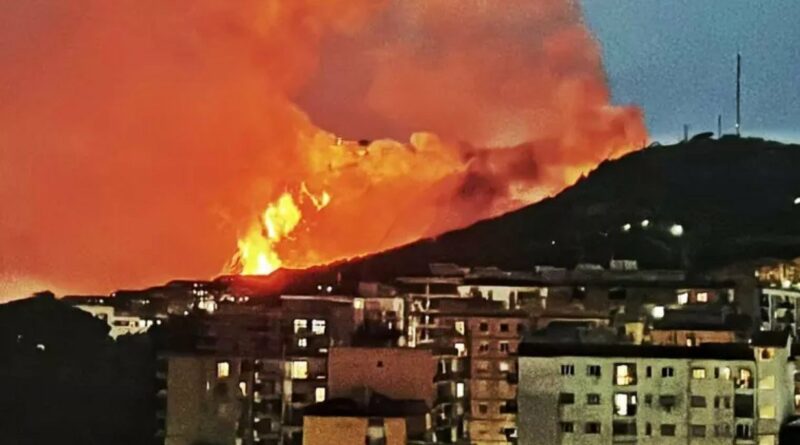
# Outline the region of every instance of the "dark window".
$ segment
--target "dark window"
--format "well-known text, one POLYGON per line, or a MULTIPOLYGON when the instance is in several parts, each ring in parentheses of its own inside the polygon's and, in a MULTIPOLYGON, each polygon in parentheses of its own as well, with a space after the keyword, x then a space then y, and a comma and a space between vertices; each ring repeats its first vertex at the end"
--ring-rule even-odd
POLYGON ((584 430, 586 434, 600 434, 601 432, 601 424, 598 422, 586 422, 584 430))
POLYGON ((597 377, 601 376, 601 366, 597 365, 588 365, 587 368, 587 375, 589 376, 593 376, 597 377))
POLYGON ((647 378, 651 378, 652 376, 652 366, 647 366, 646 369, 646 376, 647 378))
POLYGON ((662 371, 662 377, 666 378, 667 377, 673 377, 674 375, 674 368, 670 367, 663 367, 661 371, 662 371))
POLYGON ((500 406, 499 411, 502 415, 503 414, 517 413, 518 411, 516 400, 507 400, 500 406))
POLYGON ((599 405, 601 400, 600 394, 587 394, 587 404, 590 405, 599 405))
POLYGON ((524 329, 524 324, 520 323, 517 326, 517 333, 521 334, 524 333, 525 327, 524 329))
POLYGON ((382 368, 383 368, 384 365, 382 361, 378 361, 377 363, 377 367, 382 368))
POLYGON ((647 436, 651 436, 652 434, 652 427, 651 423, 647 422, 645 425, 645 435, 647 436))
POLYGON ((488 405, 484 404, 479 404, 478 409, 480 414, 487 414, 488 412, 488 405))
POLYGON ((706 426, 704 425, 691 425, 690 428, 690 433, 691 437, 705 437, 706 435, 706 426))
POLYGON ((484 322, 481 322, 479 325, 479 330, 482 332, 486 332, 489 330, 489 326, 488 323, 484 322))
POLYGON ((671 424, 662 424, 660 427, 660 434, 661 436, 670 437, 675 436, 676 428, 676 426, 671 424))
POLYGON ((504 352, 506 353, 510 352, 510 346, 508 342, 501 342, 500 345, 500 352, 504 352))
POLYGON ((561 375, 570 376, 574 376, 575 372, 575 368, 573 364, 562 364, 560 367, 560 371, 561 375))
POLYGON ((575 399, 573 393, 560 393, 559 392, 558 403, 562 405, 570 404, 574 404, 575 399))
POLYGON ((560 422, 560 431, 563 433, 573 433, 574 431, 574 423, 572 422, 560 422))
POLYGON ((509 324, 505 323, 501 323, 500 326, 500 331, 503 332, 509 332, 509 324))
POLYGON ((652 394, 646 394, 644 398, 645 405, 650 406, 652 405, 653 398, 652 394))
POLYGON ((752 430, 751 425, 747 424, 736 424, 736 439, 752 439, 752 430))
POLYGON ((690 401, 690 406, 693 407, 698 408, 702 408, 707 406, 705 397, 703 396, 691 396, 690 401))
POLYGON ((734 402, 734 417, 741 418, 754 418, 754 404, 752 395, 735 395, 734 402))
POLYGON ((636 436, 636 425, 635 421, 614 421, 612 424, 612 434, 615 436, 636 436))

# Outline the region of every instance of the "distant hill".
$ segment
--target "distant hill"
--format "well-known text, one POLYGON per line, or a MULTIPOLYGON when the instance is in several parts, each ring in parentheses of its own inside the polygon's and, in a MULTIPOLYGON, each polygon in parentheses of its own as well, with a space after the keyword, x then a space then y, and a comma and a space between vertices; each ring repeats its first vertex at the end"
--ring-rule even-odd
POLYGON ((764 257, 800 257, 800 205, 794 203, 800 195, 800 146, 756 139, 727 136, 720 139, 698 138, 689 142, 667 146, 654 146, 602 164, 591 174, 555 197, 472 226, 381 253, 306 271, 283 271, 263 281, 282 288, 288 283, 305 287, 314 283, 334 281, 338 275, 346 283, 372 279, 386 279, 401 275, 426 273, 429 262, 451 262, 472 266, 495 266, 506 269, 528 270, 539 264, 570 266, 584 262, 607 264, 611 258, 637 259, 642 267, 684 267, 696 270, 764 257))

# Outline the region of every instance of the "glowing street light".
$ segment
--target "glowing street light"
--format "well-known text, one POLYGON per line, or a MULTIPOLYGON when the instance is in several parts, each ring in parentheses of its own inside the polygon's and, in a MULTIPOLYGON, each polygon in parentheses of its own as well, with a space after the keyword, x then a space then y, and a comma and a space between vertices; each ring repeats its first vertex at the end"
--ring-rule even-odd
POLYGON ((649 227, 650 223, 651 222, 647 219, 641 221, 641 226, 642 228, 646 228, 649 227))
POLYGON ((800 196, 799 196, 794 199, 794 205, 800 205, 800 196))
POLYGON ((632 226, 631 225, 630 223, 627 223, 622 226, 623 233, 624 232, 628 232, 630 231, 632 226))
POLYGON ((672 236, 677 237, 681 237, 684 233, 684 229, 682 225, 678 224, 674 224, 670 227, 669 231, 672 236))

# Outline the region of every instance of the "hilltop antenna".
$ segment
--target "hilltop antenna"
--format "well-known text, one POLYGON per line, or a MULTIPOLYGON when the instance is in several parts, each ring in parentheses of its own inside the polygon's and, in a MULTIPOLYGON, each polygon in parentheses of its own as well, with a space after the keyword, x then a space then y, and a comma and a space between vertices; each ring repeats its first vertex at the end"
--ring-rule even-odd
POLYGON ((735 127, 737 136, 741 136, 741 53, 737 51, 736 84, 736 122, 735 127))
POLYGON ((683 127, 683 142, 688 142, 689 138, 689 126, 688 124, 684 124, 683 127))
POLYGON ((722 115, 720 114, 718 114, 717 125, 717 137, 720 138, 722 137, 722 115))

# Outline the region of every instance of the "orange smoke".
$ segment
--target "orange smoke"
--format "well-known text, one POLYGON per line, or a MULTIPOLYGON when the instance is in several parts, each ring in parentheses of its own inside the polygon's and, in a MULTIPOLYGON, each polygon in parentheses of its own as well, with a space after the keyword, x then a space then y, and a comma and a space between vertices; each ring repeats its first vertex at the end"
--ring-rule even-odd
POLYGON ((483 0, 241 0, 237 2, 157 0, 6 2, 0 9, 0 203, 0 276, 13 276, 15 290, 42 285, 73 292, 103 292, 122 287, 143 286, 177 277, 212 277, 238 244, 259 237, 262 245, 246 253, 269 267, 248 269, 240 248, 237 269, 255 273, 279 266, 299 267, 380 250, 457 227, 524 205, 560 190, 601 161, 640 146, 647 137, 638 110, 611 106, 596 44, 582 24, 580 12, 571 0, 487 2, 483 0), (266 219, 270 202, 280 218, 288 218, 281 203, 292 201, 298 211, 294 227, 266 219), (284 231, 279 239, 271 239, 267 221, 284 231), (339 134, 346 140, 373 139, 364 143, 339 141, 339 134))

